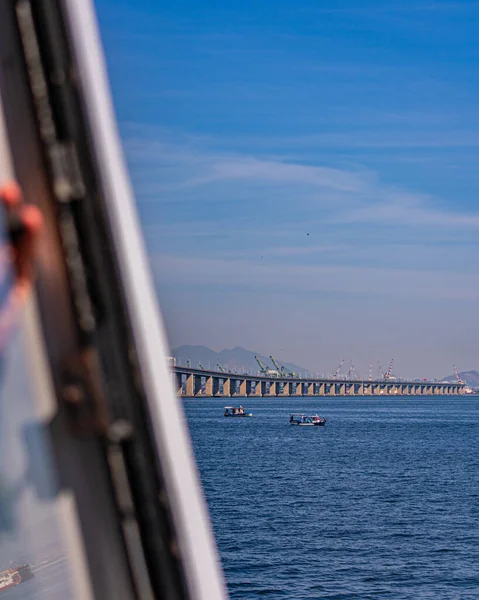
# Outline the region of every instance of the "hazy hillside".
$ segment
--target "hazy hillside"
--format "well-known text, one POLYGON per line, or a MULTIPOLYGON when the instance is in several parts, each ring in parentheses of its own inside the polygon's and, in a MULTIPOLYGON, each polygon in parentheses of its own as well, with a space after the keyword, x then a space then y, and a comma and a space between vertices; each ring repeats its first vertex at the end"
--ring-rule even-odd
MULTIPOLYGON (((186 366, 188 360, 191 361, 191 367, 197 367, 200 362, 206 369, 218 370, 217 364, 230 371, 256 373, 259 369, 258 365, 255 359, 255 355, 269 368, 274 368, 269 357, 238 347, 231 349, 225 349, 219 352, 216 352, 205 346, 195 346, 185 345, 177 348, 171 352, 176 359, 178 364, 186 366)), ((308 370, 292 363, 286 363, 278 361, 281 366, 285 365, 286 370, 304 374, 310 373, 308 370)))
MULTIPOLYGON (((470 370, 472 371, 460 372, 459 374, 461 378, 469 387, 474 388, 479 388, 479 372, 476 370, 470 370)), ((444 377, 444 381, 453 382, 457 382, 457 378, 455 374, 444 377)))

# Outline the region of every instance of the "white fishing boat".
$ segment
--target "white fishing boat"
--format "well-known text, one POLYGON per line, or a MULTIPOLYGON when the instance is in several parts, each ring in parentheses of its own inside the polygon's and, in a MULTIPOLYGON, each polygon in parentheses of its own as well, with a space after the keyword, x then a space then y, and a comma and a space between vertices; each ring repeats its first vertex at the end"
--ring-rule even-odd
POLYGON ((314 415, 310 416, 303 414, 292 414, 290 417, 290 425, 307 426, 324 426, 326 422, 325 418, 318 415, 314 415))

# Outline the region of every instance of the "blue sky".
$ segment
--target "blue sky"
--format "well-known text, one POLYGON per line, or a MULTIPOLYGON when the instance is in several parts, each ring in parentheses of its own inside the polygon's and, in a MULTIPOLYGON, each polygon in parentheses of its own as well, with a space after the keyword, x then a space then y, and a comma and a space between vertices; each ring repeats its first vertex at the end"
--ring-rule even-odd
POLYGON ((144 226, 153 271, 172 346, 201 343, 217 349, 239 345, 323 372, 333 371, 341 358, 353 359, 359 371, 366 374, 370 360, 387 365, 393 356, 397 375, 439 377, 451 372, 453 362, 463 369, 479 368, 477 306, 479 298, 478 258, 479 58, 479 2, 428 1, 400 2, 347 0, 335 2, 276 0, 222 2, 164 2, 96 0, 120 128, 144 226))

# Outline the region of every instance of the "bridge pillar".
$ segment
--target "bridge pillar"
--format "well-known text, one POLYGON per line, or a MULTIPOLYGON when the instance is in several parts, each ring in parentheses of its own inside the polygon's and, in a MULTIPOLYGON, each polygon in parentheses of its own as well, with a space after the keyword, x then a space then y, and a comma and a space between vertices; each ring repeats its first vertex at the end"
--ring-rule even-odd
POLYGON ((277 388, 276 395, 279 396, 289 396, 290 394, 290 389, 291 385, 290 382, 280 381, 282 382, 277 382, 277 388))
POLYGON ((300 383, 296 383, 295 386, 294 394, 291 394, 298 397, 299 397, 303 396, 304 392, 304 386, 303 382, 298 382, 300 383))
POLYGON ((325 395, 330 396, 335 396, 336 394, 336 384, 334 383, 326 383, 324 388, 325 392, 325 395))
POLYGON ((205 385, 204 395, 210 397, 214 396, 213 395, 213 378, 214 377, 210 376, 206 378, 205 385))
POLYGON ((246 397, 247 395, 247 381, 245 380, 240 380, 239 389, 239 395, 242 396, 246 397))
POLYGON ((183 393, 183 376, 182 374, 177 372, 173 372, 173 383, 175 392, 177 396, 181 396, 183 393))
POLYGON ((277 382, 271 381, 272 382, 264 381, 262 383, 261 381, 262 389, 262 395, 265 396, 276 396, 276 388, 277 382))
POLYGON ((224 378, 223 381, 223 396, 226 397, 230 397, 231 395, 231 379, 229 378, 224 378))
POLYGON ((304 395, 308 396, 313 395, 313 384, 309 382, 301 384, 303 385, 303 395, 304 395))
POLYGON ((186 378, 186 396, 189 397, 193 397, 194 395, 194 375, 192 374, 188 374, 186 378))

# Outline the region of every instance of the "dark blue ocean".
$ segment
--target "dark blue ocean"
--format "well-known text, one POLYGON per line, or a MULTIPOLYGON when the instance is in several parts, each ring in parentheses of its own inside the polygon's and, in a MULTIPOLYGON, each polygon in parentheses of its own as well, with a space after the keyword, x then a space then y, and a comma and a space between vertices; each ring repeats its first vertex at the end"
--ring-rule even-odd
POLYGON ((432 599, 479 599, 479 397, 430 397, 426 398, 362 399, 327 398, 241 399, 245 409, 254 413, 250 419, 227 419, 222 416, 224 400, 195 398, 184 403, 198 463, 231 598, 245 600, 267 598, 271 600, 354 599, 384 598, 390 600, 432 599), (291 412, 316 412, 328 419, 326 427, 298 427, 287 424, 291 412))

